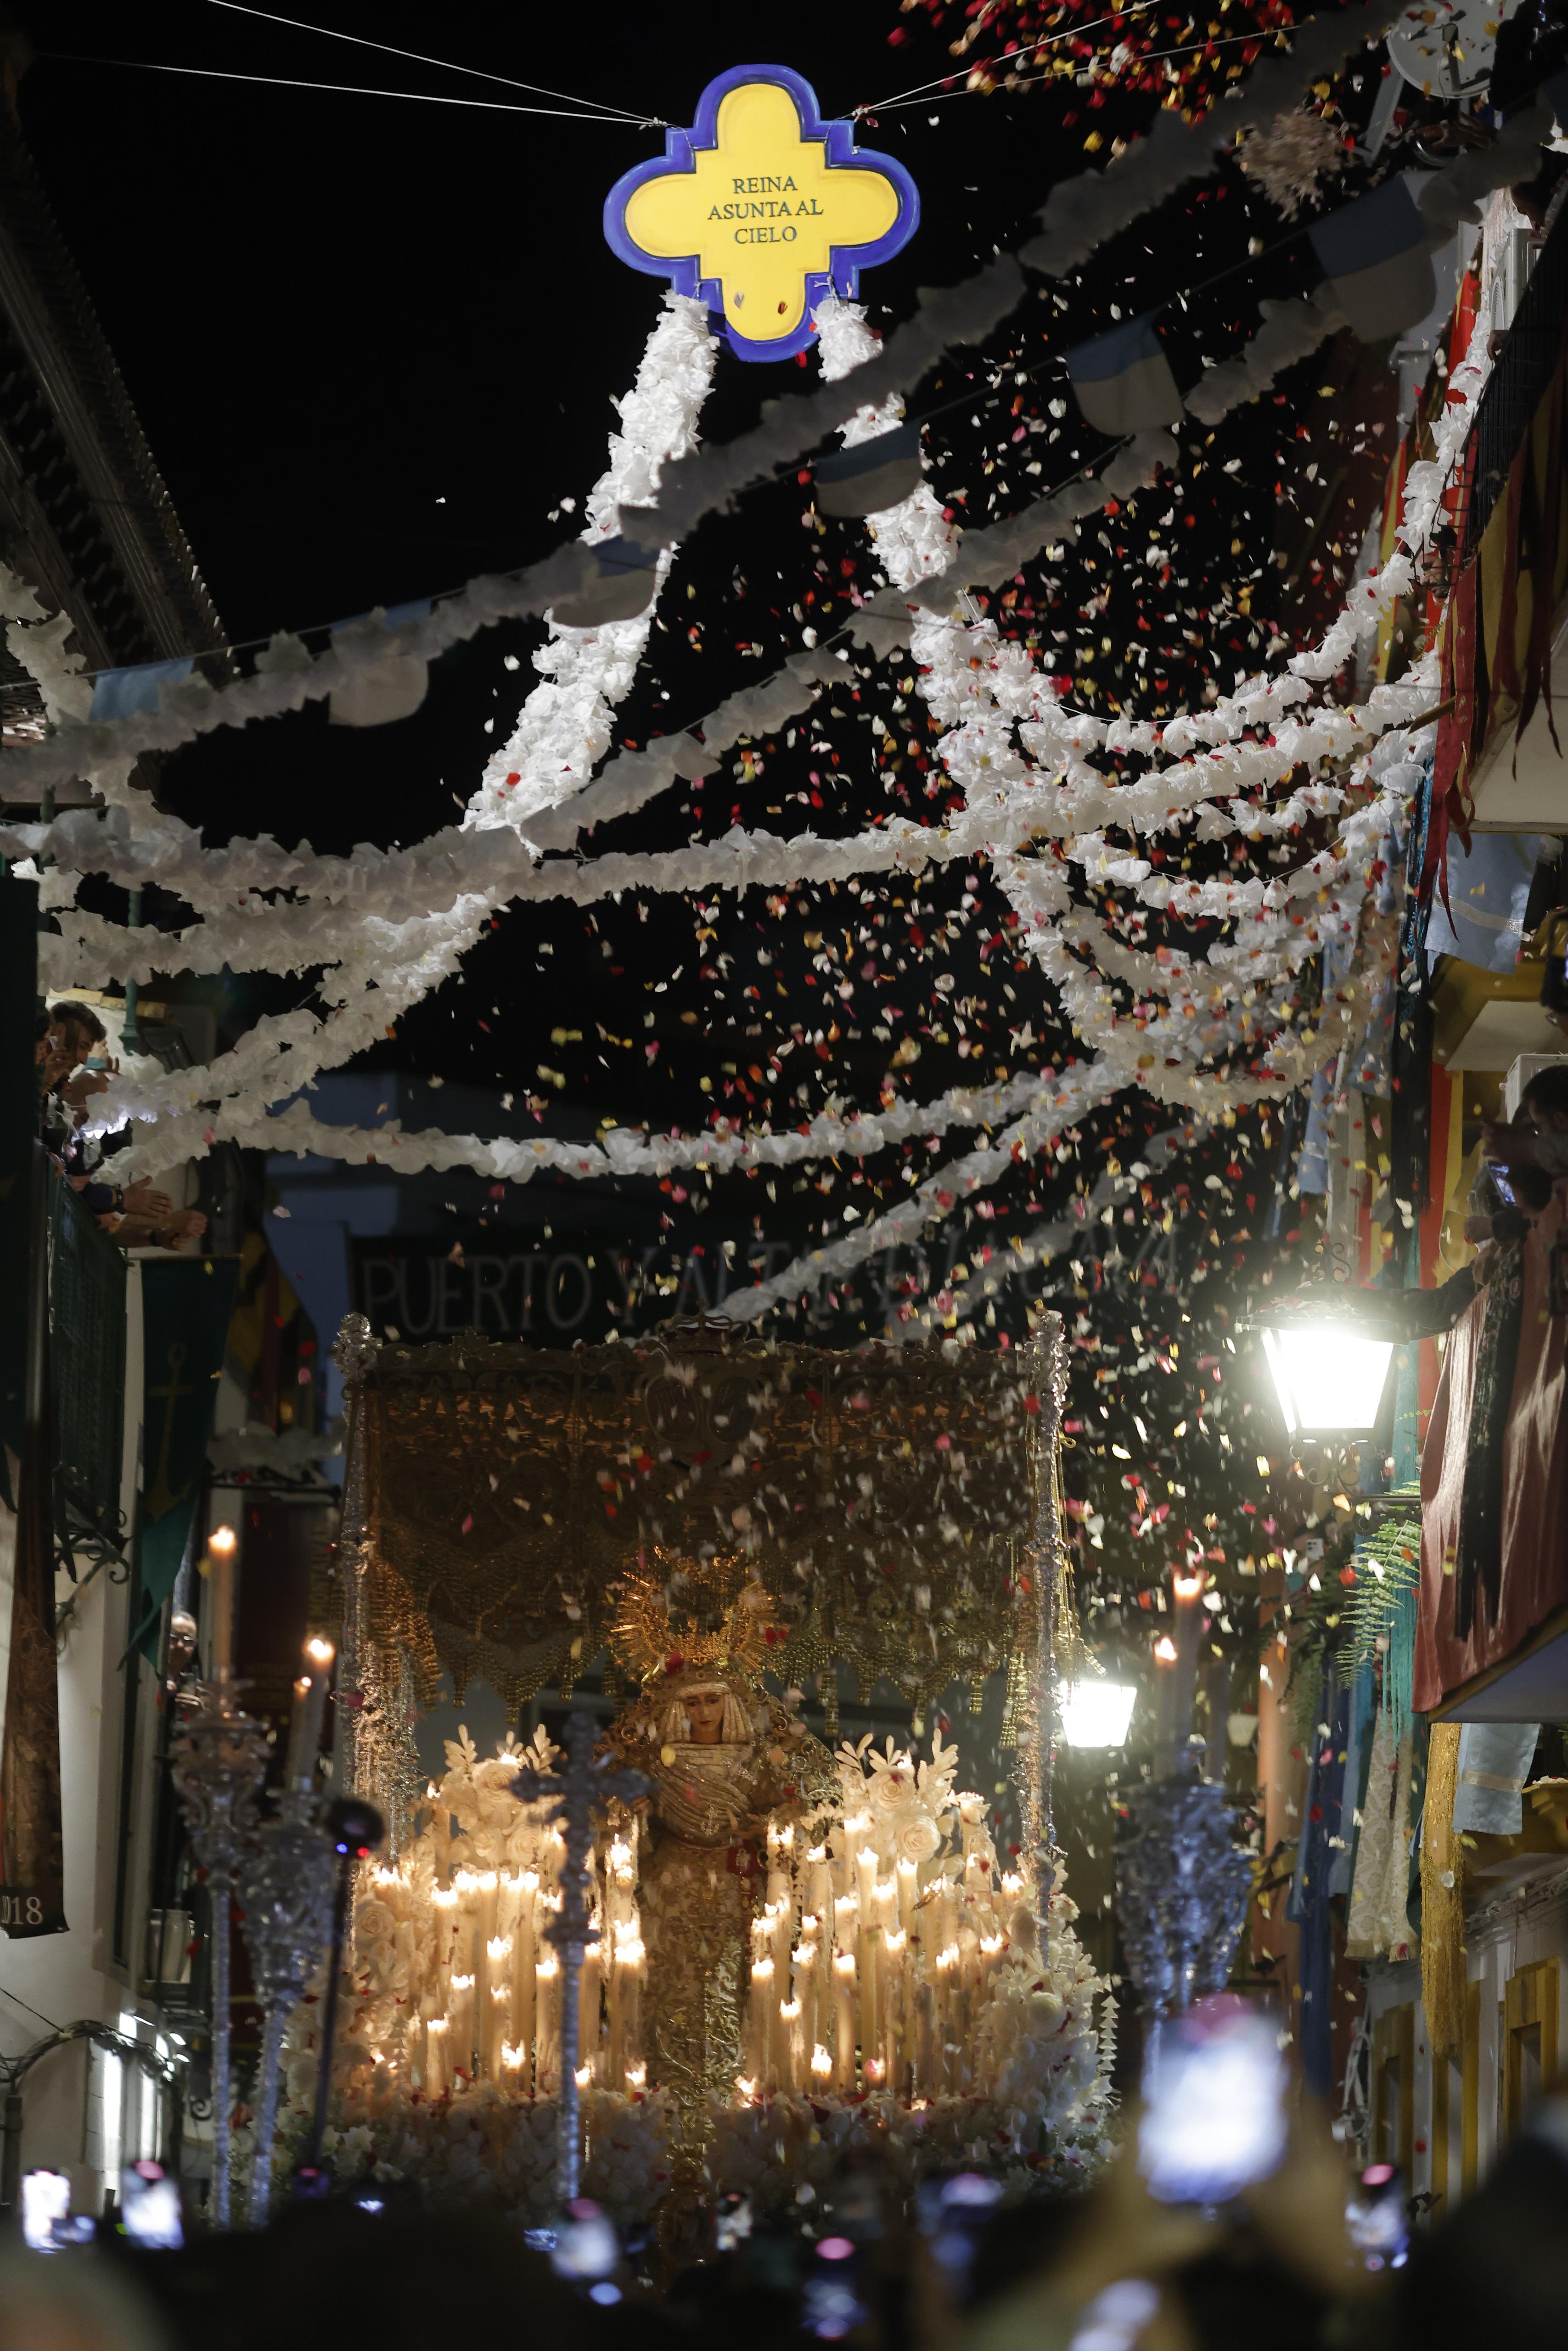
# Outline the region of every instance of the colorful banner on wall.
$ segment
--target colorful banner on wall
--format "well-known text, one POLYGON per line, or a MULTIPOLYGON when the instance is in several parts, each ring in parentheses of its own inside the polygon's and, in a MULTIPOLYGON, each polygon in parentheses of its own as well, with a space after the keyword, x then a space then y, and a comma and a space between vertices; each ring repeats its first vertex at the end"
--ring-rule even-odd
POLYGON ((706 86, 691 128, 667 131, 665 156, 634 166, 616 183, 605 203, 603 227, 612 248, 631 266, 668 279, 676 291, 706 301, 737 355, 750 360, 787 360, 814 340, 813 308, 830 292, 854 298, 862 269, 890 259, 908 242, 919 222, 919 195, 907 172, 892 158, 855 147, 852 121, 822 121, 811 85, 787 68, 757 65, 735 68, 706 86))

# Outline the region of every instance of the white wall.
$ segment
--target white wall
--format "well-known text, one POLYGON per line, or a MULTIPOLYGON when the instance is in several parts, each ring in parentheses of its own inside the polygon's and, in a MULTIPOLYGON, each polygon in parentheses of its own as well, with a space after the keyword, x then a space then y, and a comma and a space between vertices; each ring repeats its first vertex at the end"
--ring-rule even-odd
MULTIPOLYGON (((152 2040, 152 2023, 138 2023, 128 1974, 113 1959, 124 1684, 120 1663, 128 1637, 128 1590, 103 1569, 83 1588, 57 1577, 57 1609, 75 1599, 58 1668, 67 1933, 30 1939, 0 1938, 0 2047, 8 2056, 23 2053, 55 2028, 89 2018, 152 2040)), ((70 2172, 77 2210, 98 2210, 117 2161, 152 2150, 144 2127, 141 2070, 92 2055, 84 2042, 49 2053, 27 2074, 24 2086, 23 2167, 45 2166, 70 2172)), ((120 1502, 129 1524, 141 1465, 141 1336, 140 1272, 132 1264, 128 1290, 126 1427, 120 1502)), ((151 1669, 140 1660, 142 1741, 138 1841, 144 1841, 150 1798, 148 1730, 156 1689, 151 1669)), ((8 1651, 15 1522, 0 1507, 0 1643, 8 1651)), ((4 1665, 0 1662, 0 1711, 4 1705, 4 1665)))

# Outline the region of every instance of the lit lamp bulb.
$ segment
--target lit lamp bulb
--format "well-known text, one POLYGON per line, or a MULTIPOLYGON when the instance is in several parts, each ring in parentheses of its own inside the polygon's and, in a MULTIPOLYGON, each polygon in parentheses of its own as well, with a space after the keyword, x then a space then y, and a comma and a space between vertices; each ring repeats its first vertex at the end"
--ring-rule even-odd
POLYGON ((1360 1325, 1345 1321, 1297 1322, 1263 1330, 1263 1346, 1289 1435, 1370 1438, 1377 1421, 1394 1352, 1394 1340, 1369 1335, 1360 1325))
POLYGON ((1063 1693, 1061 1707, 1063 1734, 1069 1746, 1087 1748, 1115 1748, 1125 1742, 1137 1693, 1135 1686, 1097 1679, 1085 1679, 1069 1686, 1063 1693))

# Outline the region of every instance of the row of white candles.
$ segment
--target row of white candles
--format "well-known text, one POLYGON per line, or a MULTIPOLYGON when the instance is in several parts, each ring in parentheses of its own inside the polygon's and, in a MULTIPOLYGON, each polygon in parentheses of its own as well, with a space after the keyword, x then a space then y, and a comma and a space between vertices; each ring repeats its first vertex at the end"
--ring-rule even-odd
POLYGON ((943 1870, 922 1890, 916 1863, 900 1858, 889 1871, 865 1834, 871 1824, 864 1816, 848 1820, 827 1844, 807 1849, 797 1897, 790 1864, 793 1831, 770 1831, 768 1899, 753 1928, 741 2094, 888 2092, 902 2096, 959 2094, 973 2086, 973 2026, 1007 1940, 995 1910, 995 1894, 1021 1894, 1022 1880, 1004 1876, 993 1889, 988 1846, 967 1855, 960 1876, 943 1870))
MULTIPOLYGON (((427 1897, 435 1919, 434 1963, 419 2008, 414 2045, 402 2051, 426 2094, 433 2097, 482 2076, 520 2092, 553 2093, 559 2082, 563 1971, 561 1959, 546 1932, 560 1906, 553 1883, 562 1850, 558 1834, 546 1839, 543 1869, 438 1869, 438 1882, 427 1897)), ((632 1847, 618 1839, 611 1844, 601 1914, 583 1955, 579 1981, 579 2083, 635 2092, 647 2079, 641 2049, 642 1999, 647 1962, 632 1892, 635 1872, 632 1847)), ((373 1892, 397 1917, 413 1918, 422 1905, 402 1870, 380 1868, 374 1873, 373 1892)))
MULTIPOLYGON (((905 2097, 964 2094, 975 2087, 975 2027, 1006 1944, 1005 1914, 1022 1893, 1022 1880, 999 1871, 984 1828, 966 1819, 963 1848, 922 1886, 916 1863, 880 1857, 867 1814, 834 1823, 825 1843, 798 1850, 793 1828, 770 1829, 766 1904, 751 1924, 739 2095, 884 2092, 905 2097)), ((454 1867, 449 1820, 438 1807, 429 1846, 435 1884, 396 1868, 377 1868, 372 1889, 396 1917, 424 1928, 422 1981, 389 2060, 432 2097, 482 2077, 521 2094, 552 2095, 559 2085, 563 1967, 547 1931, 560 1904, 556 1886, 562 1851, 559 1831, 539 1829, 528 1867, 454 1867)), ((579 1982, 579 2084, 636 2094, 648 2081, 641 2032, 647 1963, 635 1898, 635 1832, 611 1841, 599 1878, 598 1912, 579 1982)))

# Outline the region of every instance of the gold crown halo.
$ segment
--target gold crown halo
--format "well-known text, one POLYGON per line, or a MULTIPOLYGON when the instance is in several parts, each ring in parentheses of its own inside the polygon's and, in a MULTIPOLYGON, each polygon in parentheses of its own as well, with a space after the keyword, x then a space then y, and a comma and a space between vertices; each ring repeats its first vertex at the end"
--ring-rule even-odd
POLYGON ((731 1560, 674 1563, 667 1583, 650 1573, 629 1573, 621 1579, 621 1598, 607 1637, 614 1657, 642 1683, 703 1673, 754 1680, 769 1647, 782 1636, 769 1622, 770 1603, 760 1583, 743 1582, 745 1568, 731 1560))

